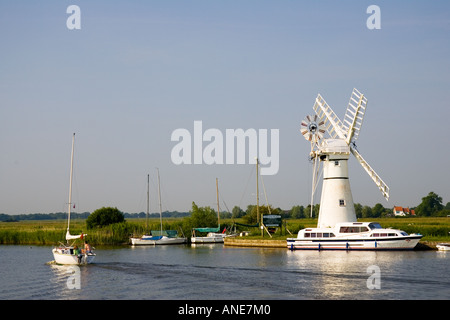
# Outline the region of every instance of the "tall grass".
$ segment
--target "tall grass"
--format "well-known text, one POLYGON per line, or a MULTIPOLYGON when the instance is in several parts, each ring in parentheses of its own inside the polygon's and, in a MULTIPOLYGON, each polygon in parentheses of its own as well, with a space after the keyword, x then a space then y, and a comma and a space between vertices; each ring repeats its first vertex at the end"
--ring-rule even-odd
MULTIPOLYGON (((35 221, 25 220, 27 221, 9 222, 0 222, 0 244, 25 244, 48 245, 56 245, 60 242, 65 242, 65 238, 67 222, 63 220, 43 220, 35 221)), ((119 245, 128 244, 130 236, 139 236, 148 233, 152 230, 160 230, 160 219, 149 219, 148 228, 144 219, 129 219, 130 221, 108 225, 108 226, 88 230, 84 219, 71 220, 70 231, 72 235, 86 233, 90 243, 94 245, 119 245)), ((163 222, 163 230, 173 229, 181 232, 182 218, 173 218, 163 222)))
POLYGON ((47 245, 56 244, 64 239, 65 233, 66 231, 65 226, 56 224, 55 221, 20 221, 18 222, 6 222, 0 223, 0 244, 30 244, 47 245))

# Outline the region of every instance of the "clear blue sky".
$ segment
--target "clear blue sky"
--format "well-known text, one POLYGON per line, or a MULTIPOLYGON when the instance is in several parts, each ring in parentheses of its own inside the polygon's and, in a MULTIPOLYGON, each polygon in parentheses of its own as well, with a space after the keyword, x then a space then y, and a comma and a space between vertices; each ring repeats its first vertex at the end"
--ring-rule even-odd
POLYGON ((215 179, 219 179, 222 210, 238 205, 243 208, 255 202, 255 173, 252 165, 174 165, 171 160, 171 151, 175 144, 170 138, 174 129, 185 128, 192 132, 194 120, 201 120, 205 129, 280 129, 279 170, 277 174, 263 177, 270 205, 285 209, 309 203, 311 187, 311 166, 307 158, 311 146, 299 133, 300 122, 311 110, 318 92, 342 119, 353 87, 367 95, 369 102, 357 149, 390 187, 391 199, 387 202, 354 157, 350 159, 350 178, 354 201, 372 206, 379 201, 386 207, 415 206, 432 190, 443 197, 444 204, 450 200, 449 140, 450 96, 450 3, 446 1, 166 1, 3 1, 0 6, 0 213, 15 214, 65 211, 68 200, 71 136, 76 133, 75 166, 73 196, 77 211, 92 211, 103 206, 114 206, 125 212, 145 212, 146 174, 151 174, 151 211, 157 211, 156 167, 160 169, 164 210, 189 211, 193 200, 200 206, 216 206, 215 179), (368 30, 366 8, 373 3, 381 8, 381 30, 368 30), (66 7, 77 4, 81 10, 81 30, 68 30, 66 7))

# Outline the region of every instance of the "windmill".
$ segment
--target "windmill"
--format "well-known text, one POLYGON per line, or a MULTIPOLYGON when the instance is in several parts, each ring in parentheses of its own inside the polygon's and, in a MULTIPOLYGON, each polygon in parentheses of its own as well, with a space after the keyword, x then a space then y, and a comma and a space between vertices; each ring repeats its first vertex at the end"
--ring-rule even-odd
POLYGON ((314 164, 312 184, 311 207, 313 200, 314 192, 316 188, 320 162, 323 162, 323 182, 318 223, 318 228, 334 227, 337 222, 357 222, 348 174, 348 161, 351 152, 378 187, 385 199, 389 200, 389 188, 358 152, 355 143, 359 135, 367 105, 367 97, 354 88, 342 123, 338 117, 319 93, 316 99, 313 108, 315 115, 306 117, 301 123, 301 132, 305 139, 311 142, 311 150, 310 157, 314 164), (328 136, 324 137, 326 132, 328 136))

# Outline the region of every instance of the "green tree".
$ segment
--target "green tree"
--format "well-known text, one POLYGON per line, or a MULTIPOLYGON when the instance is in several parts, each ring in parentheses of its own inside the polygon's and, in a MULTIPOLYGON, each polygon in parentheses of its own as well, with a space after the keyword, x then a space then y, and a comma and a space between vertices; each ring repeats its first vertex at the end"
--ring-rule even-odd
POLYGON ((362 207, 362 218, 371 218, 373 217, 372 212, 372 208, 366 205, 362 207))
POLYGON ((240 218, 245 215, 245 211, 242 210, 239 206, 235 206, 232 210, 232 218, 240 218))
POLYGON ((378 218, 382 216, 382 215, 385 211, 385 209, 383 205, 379 203, 377 203, 372 209, 372 217, 378 218))
POLYGON ((96 210, 90 214, 86 221, 87 228, 90 229, 97 227, 102 227, 111 224, 123 222, 125 221, 123 213, 116 208, 108 207, 103 207, 96 210))
POLYGON ((427 196, 422 198, 422 201, 416 209, 417 215, 422 216, 431 216, 436 215, 437 212, 441 211, 444 207, 442 203, 442 197, 438 196, 435 192, 430 192, 427 196))
MULTIPOLYGON (((313 207, 313 213, 312 218, 318 218, 320 210, 320 204, 315 204, 313 207)), ((304 214, 305 218, 311 218, 311 206, 310 204, 305 208, 304 209, 304 214)))
POLYGON ((192 201, 192 209, 190 217, 185 217, 183 221, 183 229, 191 230, 192 228, 207 227, 217 227, 218 225, 217 212, 210 207, 199 207, 192 201))
MULTIPOLYGON (((258 222, 257 213, 257 206, 251 205, 247 206, 252 208, 251 209, 243 218, 246 223, 251 224, 255 224, 258 222)), ((259 206, 259 211, 260 217, 261 219, 261 214, 266 215, 271 214, 276 215, 280 215, 281 211, 281 210, 277 208, 276 209, 272 208, 269 204, 269 206, 259 206)))
POLYGON ((362 218, 362 210, 363 206, 359 203, 354 203, 354 207, 356 216, 358 218, 362 218))
POLYGON ((296 205, 298 206, 293 206, 290 211, 290 217, 294 219, 305 218, 305 208, 302 206, 296 205))

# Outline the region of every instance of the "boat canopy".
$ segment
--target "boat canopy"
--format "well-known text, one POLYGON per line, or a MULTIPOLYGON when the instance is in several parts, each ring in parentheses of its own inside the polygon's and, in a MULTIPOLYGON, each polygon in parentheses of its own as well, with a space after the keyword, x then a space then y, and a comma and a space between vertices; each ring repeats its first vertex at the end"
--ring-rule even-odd
POLYGON ((202 228, 193 228, 193 230, 200 232, 219 232, 220 230, 220 226, 216 228, 206 228, 208 227, 202 228))
POLYGON ((166 236, 170 238, 173 238, 178 236, 178 232, 175 230, 162 230, 164 231, 158 230, 152 230, 151 233, 152 236, 166 236))

